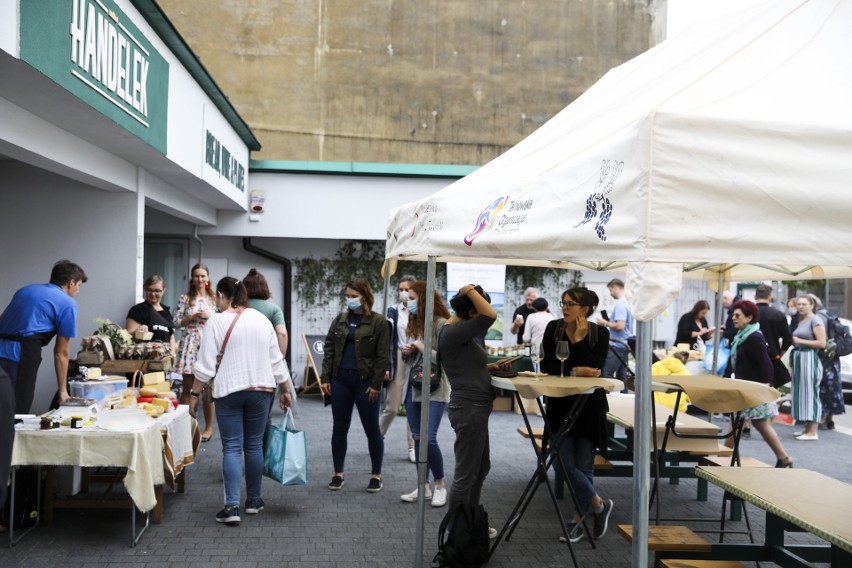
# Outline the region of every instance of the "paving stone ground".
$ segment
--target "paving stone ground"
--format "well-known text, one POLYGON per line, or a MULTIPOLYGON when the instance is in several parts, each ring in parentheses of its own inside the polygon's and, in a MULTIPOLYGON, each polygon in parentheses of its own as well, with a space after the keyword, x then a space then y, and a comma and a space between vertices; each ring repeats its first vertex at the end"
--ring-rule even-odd
MULTIPOLYGON (((54 522, 40 526, 14 548, 0 548, 0 566, 77 566, 100 567, 281 567, 307 568, 394 567, 415 565, 416 505, 401 502, 399 496, 415 488, 416 471, 406 458, 405 417, 396 419, 385 442, 384 490, 374 495, 366 492, 370 466, 365 437, 356 416, 350 433, 345 488, 335 493, 325 488, 333 473, 330 452, 331 412, 317 398, 301 397, 298 404, 298 427, 306 431, 309 442, 309 486, 284 488, 264 479, 265 510, 256 516, 243 515, 240 527, 222 526, 213 520, 222 505, 221 448, 218 435, 200 447, 197 462, 188 469, 187 490, 182 494, 166 492, 163 524, 151 526, 137 547, 129 548, 130 512, 106 510, 57 510, 54 522)), ((501 527, 532 473, 535 465, 530 443, 516 433, 522 417, 510 412, 494 412, 490 424, 492 466, 482 497, 493 526, 501 527)), ((567 546, 558 542, 560 532, 550 499, 541 487, 510 541, 502 543, 488 566, 493 568, 560 567, 571 566, 567 546)), ((836 431, 821 431, 819 443, 794 441, 792 426, 775 425, 797 467, 807 467, 852 484, 852 429, 845 428, 852 420, 840 418, 836 431)), ((631 523, 632 479, 600 478, 597 484, 599 493, 615 501, 609 531, 593 551, 588 540, 574 546, 580 566, 618 568, 630 566, 630 545, 616 533, 615 524, 631 523)), ((720 515, 721 491, 711 486, 708 502, 696 501, 696 480, 683 480, 678 486, 663 482, 664 517, 716 517, 720 515)), ((446 509, 426 508, 425 566, 429 566, 437 547, 437 527, 446 509)), ((775 458, 756 432, 742 443, 742 454, 773 463, 775 458)), ((449 481, 453 473, 453 432, 445 415, 439 434, 449 481)), ((761 539, 765 522, 760 511, 751 507, 753 525, 761 539)), ((809 535, 795 534, 790 541, 816 543, 820 540, 809 535)), ((726 538, 734 542, 747 537, 739 535, 726 538)), ((743 523, 731 523, 730 528, 741 528, 743 523)))

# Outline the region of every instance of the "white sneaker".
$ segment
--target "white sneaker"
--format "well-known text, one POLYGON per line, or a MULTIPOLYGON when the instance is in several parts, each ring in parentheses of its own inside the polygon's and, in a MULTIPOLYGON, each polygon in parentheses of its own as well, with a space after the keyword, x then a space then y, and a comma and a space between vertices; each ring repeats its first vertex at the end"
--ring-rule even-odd
POLYGON ((489 538, 489 539, 493 539, 497 537, 498 536, 498 532, 496 528, 490 527, 488 528, 489 538))
POLYGON ((408 450, 408 460, 412 463, 416 463, 416 457, 415 448, 411 447, 408 450))
POLYGON ((442 507, 446 505, 447 501, 447 497, 448 493, 446 487, 440 487, 436 486, 431 501, 431 507, 442 507))
MULTIPOLYGON (((407 502, 412 503, 417 502, 419 493, 418 489, 416 489, 410 493, 399 496, 403 502, 407 502)), ((433 497, 432 493, 428 486, 427 487, 424 496, 425 501, 430 501, 433 497)), ((437 487, 436 492, 437 494, 437 487)), ((446 491, 443 492, 446 493, 446 491)))

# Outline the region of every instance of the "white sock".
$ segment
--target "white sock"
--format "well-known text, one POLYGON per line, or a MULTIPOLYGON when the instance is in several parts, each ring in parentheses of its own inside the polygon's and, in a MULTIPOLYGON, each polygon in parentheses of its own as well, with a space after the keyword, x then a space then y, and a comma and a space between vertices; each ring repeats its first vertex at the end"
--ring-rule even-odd
POLYGON ((599 507, 595 508, 594 512, 597 514, 599 514, 603 512, 605 507, 604 501, 602 499, 599 507))

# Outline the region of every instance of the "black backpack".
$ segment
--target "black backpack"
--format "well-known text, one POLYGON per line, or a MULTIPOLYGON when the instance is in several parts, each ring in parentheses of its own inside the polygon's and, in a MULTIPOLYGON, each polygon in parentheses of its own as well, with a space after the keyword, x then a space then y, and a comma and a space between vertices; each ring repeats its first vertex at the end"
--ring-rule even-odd
POLYGON ((481 504, 473 508, 460 504, 448 512, 442 520, 439 530, 439 551, 433 559, 433 565, 442 568, 476 568, 488 562, 490 546, 488 517, 486 512, 481 504))
POLYGON ((852 334, 847 326, 843 325, 837 316, 825 310, 821 312, 827 319, 827 342, 825 350, 825 354, 830 358, 852 354, 852 334))

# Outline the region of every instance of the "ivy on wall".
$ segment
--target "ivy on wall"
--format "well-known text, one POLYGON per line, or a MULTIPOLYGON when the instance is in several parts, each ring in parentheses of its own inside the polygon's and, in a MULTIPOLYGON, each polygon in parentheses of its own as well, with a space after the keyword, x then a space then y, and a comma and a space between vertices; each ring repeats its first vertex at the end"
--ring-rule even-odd
MULTIPOLYGON (((342 295, 346 282, 355 277, 364 277, 369 281, 378 300, 383 291, 383 279, 380 271, 384 260, 385 241, 361 240, 345 240, 331 258, 316 258, 310 257, 293 260, 295 267, 294 285, 302 305, 306 307, 326 302, 330 298, 342 295)), ((553 282, 564 282, 567 276, 568 287, 582 286, 582 273, 578 271, 567 271, 558 269, 522 266, 507 266, 506 275, 507 287, 521 291, 528 287, 542 288, 553 282)), ((391 281, 392 290, 401 275, 411 275, 418 279, 426 279, 426 263, 419 261, 400 261, 391 281)), ((436 287, 440 290, 446 289, 446 263, 438 263, 436 270, 436 287)))

